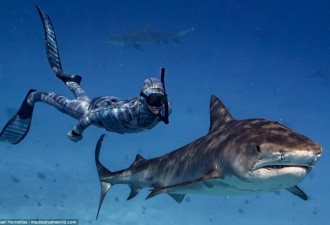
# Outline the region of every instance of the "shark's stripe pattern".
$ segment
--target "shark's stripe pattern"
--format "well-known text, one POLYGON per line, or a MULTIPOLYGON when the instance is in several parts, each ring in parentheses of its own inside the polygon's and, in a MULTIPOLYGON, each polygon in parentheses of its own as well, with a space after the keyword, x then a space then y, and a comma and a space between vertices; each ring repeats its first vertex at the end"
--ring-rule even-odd
POLYGON ((255 119, 235 120, 217 97, 212 96, 210 103, 210 128, 208 134, 197 139, 186 145, 164 155, 148 160, 137 154, 135 161, 128 168, 117 171, 111 171, 104 167, 99 160, 101 146, 103 135, 99 140, 95 149, 95 160, 101 185, 101 196, 97 215, 98 215, 104 198, 108 190, 115 184, 127 184, 131 190, 128 200, 136 196, 142 188, 149 187, 151 192, 147 197, 147 199, 165 192, 180 204, 186 194, 229 195, 238 195, 273 191, 285 189, 304 200, 307 200, 307 195, 297 186, 308 174, 322 154, 322 148, 319 144, 279 123, 264 119, 255 119))

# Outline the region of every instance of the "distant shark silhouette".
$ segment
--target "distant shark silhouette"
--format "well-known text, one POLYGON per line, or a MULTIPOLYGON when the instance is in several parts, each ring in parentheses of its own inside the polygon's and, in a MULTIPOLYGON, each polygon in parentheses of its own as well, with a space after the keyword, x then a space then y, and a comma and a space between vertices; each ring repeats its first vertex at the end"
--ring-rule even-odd
POLYGON ((235 120, 217 97, 212 95, 210 105, 210 126, 208 134, 174 151, 159 157, 148 160, 138 154, 134 162, 128 169, 112 172, 99 163, 99 155, 104 134, 100 137, 95 150, 95 159, 101 185, 101 196, 97 214, 97 218, 104 198, 108 190, 115 184, 128 184, 131 190, 128 200, 136 196, 142 188, 151 187, 151 192, 147 197, 147 199, 162 193, 167 193, 180 204, 186 194, 235 195, 263 192, 270 192, 285 189, 304 200, 308 199, 307 195, 297 186, 308 174, 322 153, 322 147, 317 143, 277 122, 264 119, 235 120))
POLYGON ((168 31, 156 32, 151 30, 150 26, 146 27, 146 28, 134 31, 127 32, 117 35, 113 36, 106 41, 109 43, 119 46, 124 46, 131 47, 136 49, 141 50, 141 45, 144 44, 150 44, 154 43, 158 44, 163 43, 167 43, 171 40, 175 41, 176 43, 180 44, 180 39, 185 36, 189 33, 194 30, 194 28, 190 28, 186 30, 176 33, 173 34, 168 31))

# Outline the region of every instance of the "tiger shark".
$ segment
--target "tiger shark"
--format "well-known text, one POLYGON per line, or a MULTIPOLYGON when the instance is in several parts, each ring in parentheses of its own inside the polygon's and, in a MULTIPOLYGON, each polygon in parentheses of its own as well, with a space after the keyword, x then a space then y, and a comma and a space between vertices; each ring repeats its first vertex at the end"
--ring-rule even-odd
POLYGON ((100 137, 95 149, 95 159, 101 185, 101 195, 97 215, 97 219, 104 198, 109 189, 116 184, 128 184, 131 190, 128 200, 136 196, 140 190, 146 187, 151 187, 150 193, 146 198, 150 198, 162 193, 166 193, 179 203, 183 201, 185 194, 232 195, 240 195, 253 193, 270 192, 285 189, 304 200, 308 199, 307 195, 297 186, 308 174, 322 154, 322 149, 321 145, 277 122, 264 119, 257 119, 235 120, 217 97, 212 96, 210 103, 210 125, 208 134, 174 151, 156 158, 147 160, 138 154, 134 162, 127 169, 112 172, 102 165, 99 159, 100 150, 104 135, 100 137))
POLYGON ((143 44, 154 43, 167 43, 171 40, 172 40, 177 43, 180 44, 180 39, 182 38, 194 30, 194 28, 190 28, 176 33, 171 33, 168 31, 152 31, 150 27, 148 26, 145 28, 133 31, 126 32, 113 36, 107 40, 107 42, 113 45, 131 47, 137 49, 137 50, 141 50, 141 45, 143 44))

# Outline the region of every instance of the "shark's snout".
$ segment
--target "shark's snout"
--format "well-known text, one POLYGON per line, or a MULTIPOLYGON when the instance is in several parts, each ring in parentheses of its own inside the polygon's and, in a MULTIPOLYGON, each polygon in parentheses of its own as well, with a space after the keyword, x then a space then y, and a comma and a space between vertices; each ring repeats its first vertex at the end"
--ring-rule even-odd
POLYGON ((309 165, 314 165, 315 162, 321 157, 322 153, 322 148, 320 145, 316 144, 315 147, 306 149, 307 150, 281 150, 279 151, 281 155, 281 160, 285 161, 296 160, 297 160, 298 164, 300 162, 304 162, 304 164, 309 165))
POLYGON ((316 162, 322 155, 323 150, 322 146, 316 143, 314 143, 314 146, 310 147, 309 151, 308 151, 311 156, 312 166, 313 167, 316 162))
POLYGON ((323 150, 323 149, 320 145, 318 149, 317 149, 315 154, 317 159, 321 157, 323 150))

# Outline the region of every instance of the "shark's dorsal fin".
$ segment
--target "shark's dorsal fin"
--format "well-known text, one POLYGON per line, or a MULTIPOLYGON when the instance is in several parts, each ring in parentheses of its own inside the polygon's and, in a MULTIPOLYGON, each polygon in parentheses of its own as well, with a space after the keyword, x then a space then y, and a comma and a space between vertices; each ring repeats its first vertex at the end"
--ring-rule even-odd
POLYGON ((294 186, 286 189, 288 190, 288 191, 304 200, 308 200, 308 196, 305 194, 303 190, 301 190, 298 186, 294 186))
POLYGON ((131 165, 130 167, 134 167, 138 165, 139 164, 143 163, 148 160, 146 160, 146 159, 139 154, 137 154, 135 160, 131 165))
POLYGON ((210 124, 209 133, 213 132, 214 130, 218 129, 218 127, 224 123, 229 121, 234 120, 234 119, 224 105, 216 96, 212 95, 211 97, 210 104, 210 124))

